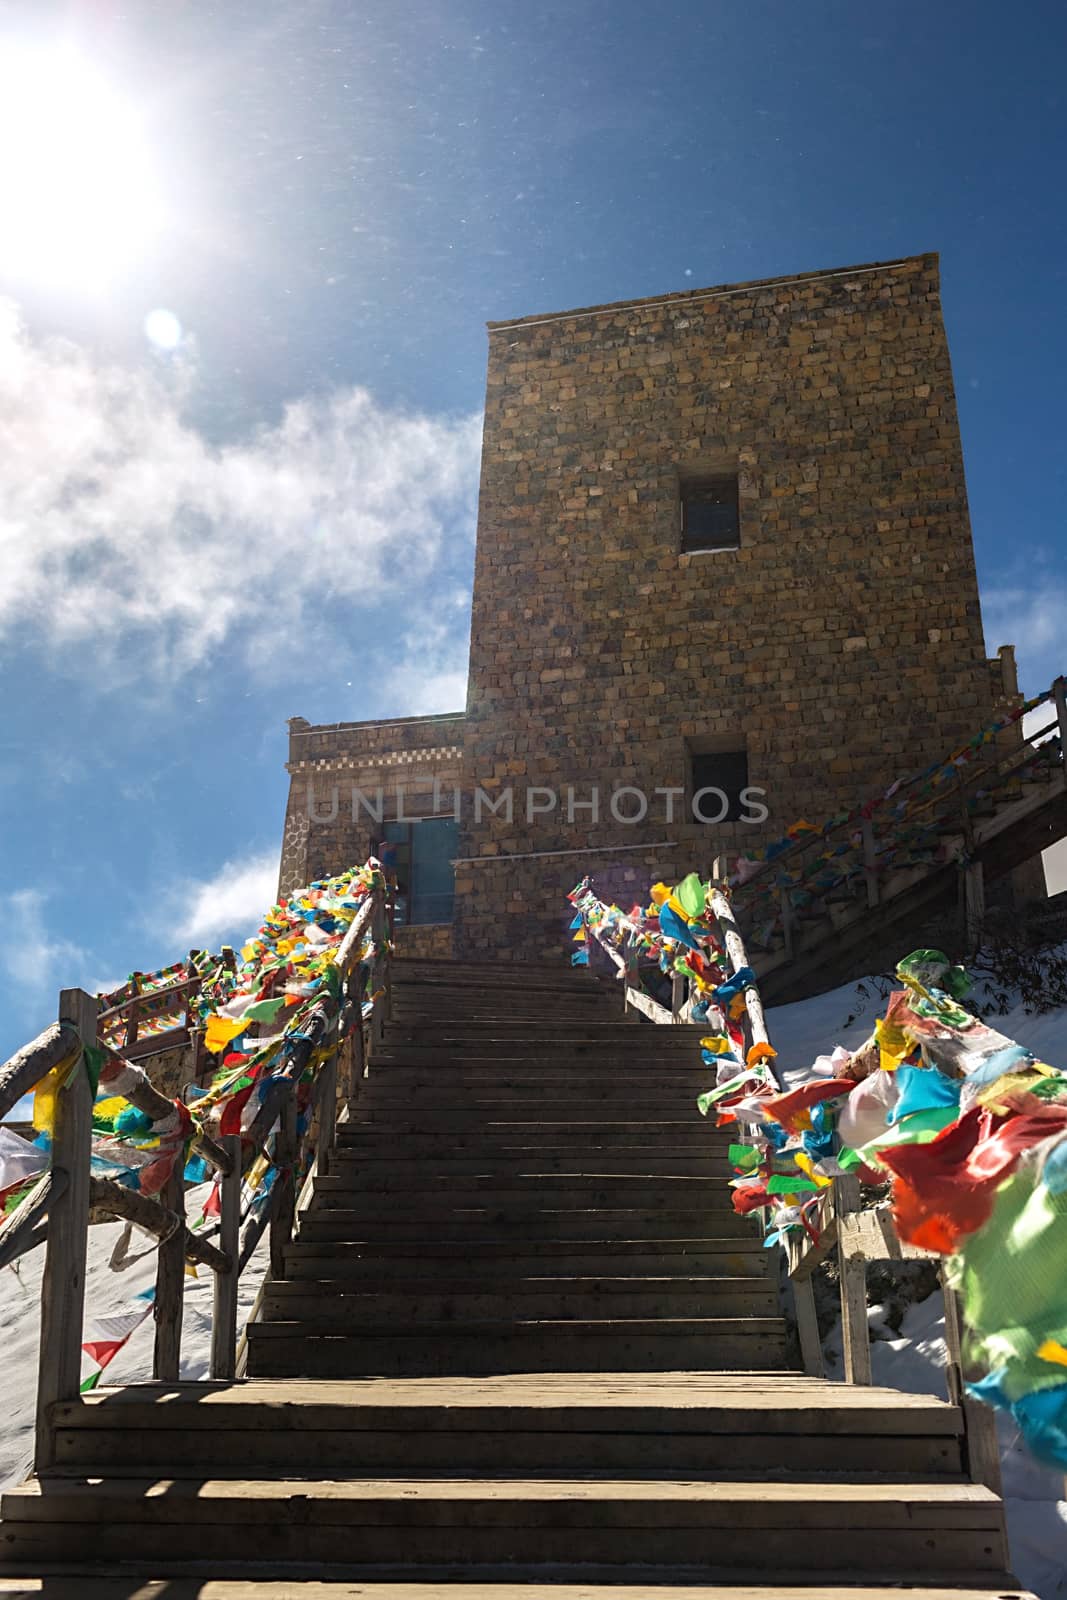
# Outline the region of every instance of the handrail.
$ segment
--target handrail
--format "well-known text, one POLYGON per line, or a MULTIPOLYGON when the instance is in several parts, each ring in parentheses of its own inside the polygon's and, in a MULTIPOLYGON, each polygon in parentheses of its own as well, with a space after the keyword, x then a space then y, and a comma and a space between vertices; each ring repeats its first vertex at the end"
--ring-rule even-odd
POLYGON ((909 864, 896 861, 901 854, 929 849, 954 817, 967 844, 971 827, 971 814, 982 801, 1013 782, 1024 781, 1031 765, 1052 766, 1067 749, 1067 687, 1062 676, 1047 690, 990 725, 949 757, 908 777, 844 815, 829 818, 819 827, 809 825, 788 844, 780 841, 760 864, 747 866, 743 877, 736 870, 731 880, 735 905, 748 926, 763 929, 757 945, 765 950, 778 930, 786 958, 792 955, 793 919, 803 919, 846 882, 855 880, 859 892, 865 879, 869 906, 880 903, 882 877, 909 864), (1055 703, 1055 718, 1032 733, 1021 733, 1018 744, 975 766, 985 745, 1020 722, 1024 714, 1050 701, 1055 703), (935 785, 933 794, 907 797, 925 779, 935 785), (880 838, 874 824, 883 821, 880 838), (808 882, 826 877, 828 882, 808 882))
MULTIPOLYGON (((865 1269, 866 1260, 938 1259, 945 1302, 946 1377, 950 1401, 961 1410, 965 1466, 972 1481, 1001 1493, 999 1450, 994 1412, 967 1393, 962 1366, 962 1313, 959 1298, 946 1273, 944 1258, 898 1240, 891 1213, 885 1208, 861 1209, 859 1181, 853 1173, 834 1176, 809 1208, 805 1228, 783 1232, 779 1240, 793 1294, 798 1338, 805 1372, 819 1378, 825 1375, 814 1293, 814 1271, 834 1253, 838 1263, 845 1382, 869 1386, 873 1381, 867 1313, 865 1269)), ((711 882, 707 890, 707 905, 718 923, 733 974, 748 970, 745 948, 724 888, 711 882)), ((757 981, 753 978, 744 988, 746 1017, 753 1043, 770 1043, 757 981)), ((624 1010, 632 1006, 657 1025, 677 1024, 679 1017, 626 986, 624 1010)), ((630 970, 628 961, 600 929, 583 916, 586 943, 591 937, 606 951, 624 979, 630 970)), ((640 933, 631 920, 620 915, 611 918, 610 928, 632 935, 640 933)), ((779 1089, 786 1088, 772 1056, 771 1063, 779 1089)))
MULTIPOLYGON (((899 805, 900 797, 925 780, 974 759, 974 754, 998 734, 1017 724, 1025 714, 1050 700, 1057 700, 1057 687, 1065 681, 1059 677, 1048 689, 992 723, 969 743, 960 747, 947 757, 910 774, 845 814, 828 820, 822 827, 806 831, 752 869, 734 887, 746 889, 779 868, 783 862, 843 831, 853 831, 860 822, 871 819, 884 805, 899 805)), ((1023 736, 1024 745, 1042 739, 1061 721, 1058 716, 1057 722, 1036 734, 1023 736)))
MULTIPOLYGON (((101 1014, 97 999, 77 989, 61 995, 59 1020, 0 1067, 0 1115, 52 1073, 55 1077, 51 1167, 30 1184, 16 1209, 0 1223, 0 1267, 43 1242, 47 1249, 42 1281, 41 1355, 36 1417, 35 1466, 40 1473, 55 1463, 54 1408, 79 1396, 87 1230, 92 1210, 127 1220, 159 1240, 154 1311, 156 1323, 155 1378, 175 1381, 179 1376, 185 1261, 200 1262, 214 1274, 210 1376, 215 1380, 235 1377, 239 1356, 237 1310, 239 1274, 269 1226, 271 1267, 265 1282, 285 1271, 285 1251, 296 1223, 298 1174, 302 1201, 315 1172, 327 1172, 336 1138, 338 1087, 347 1103, 363 1075, 389 1009, 391 910, 381 878, 367 880, 366 892, 326 970, 333 974, 303 1017, 250 1125, 239 1134, 211 1134, 196 1120, 195 1111, 160 1094, 142 1069, 99 1038, 100 1021, 135 1007, 137 996, 101 1014), (155 1128, 165 1128, 164 1145, 175 1152, 175 1165, 157 1199, 90 1172, 95 1069, 103 1096, 125 1098, 155 1128), (193 1149, 216 1169, 218 1227, 196 1231, 185 1222, 185 1148, 193 1149), (267 1200, 249 1218, 241 1240, 243 1180, 252 1164, 266 1160, 275 1174, 267 1200), (297 1139, 297 1097, 309 1066, 315 1067, 306 1132, 297 1139), (369 963, 368 1000, 355 982, 355 967, 360 961, 369 963)), ((171 987, 171 994, 192 988, 192 979, 171 987)))
POLYGON ((23 1096, 38 1085, 55 1067, 66 1061, 73 1065, 80 1053, 81 1043, 76 1033, 67 1022, 56 1022, 18 1051, 0 1067, 0 1120, 4 1119, 23 1096))

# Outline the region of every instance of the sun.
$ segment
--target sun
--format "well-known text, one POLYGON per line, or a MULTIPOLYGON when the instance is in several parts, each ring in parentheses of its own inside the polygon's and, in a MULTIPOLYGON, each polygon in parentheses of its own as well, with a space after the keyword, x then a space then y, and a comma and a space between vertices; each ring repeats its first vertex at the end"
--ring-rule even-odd
POLYGON ((0 43, 0 287, 23 284, 98 287, 137 261, 162 223, 159 191, 142 122, 135 107, 123 98, 85 58, 70 48, 21 50, 0 43))

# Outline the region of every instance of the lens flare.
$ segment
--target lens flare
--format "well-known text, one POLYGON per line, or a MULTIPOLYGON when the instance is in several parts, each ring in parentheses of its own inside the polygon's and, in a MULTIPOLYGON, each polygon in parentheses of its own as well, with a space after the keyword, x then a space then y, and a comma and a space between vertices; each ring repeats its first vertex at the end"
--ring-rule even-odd
POLYGON ((178 348, 182 338, 182 326, 174 312, 165 308, 156 308, 148 313, 144 320, 144 332, 150 343, 162 351, 172 351, 178 348))
POLYGON ((80 54, 65 48, 22 50, 0 45, 0 279, 94 287, 135 263, 163 222, 161 200, 143 126, 137 112, 80 54))

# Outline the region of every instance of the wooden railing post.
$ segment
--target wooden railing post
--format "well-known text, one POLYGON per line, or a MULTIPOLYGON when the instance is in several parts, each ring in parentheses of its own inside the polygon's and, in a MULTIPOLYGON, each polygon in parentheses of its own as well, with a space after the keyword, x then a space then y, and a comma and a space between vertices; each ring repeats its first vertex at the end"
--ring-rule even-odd
POLYGON ((179 1380, 184 1301, 185 1267, 185 1241, 184 1150, 179 1148, 172 1173, 160 1195, 161 1204, 178 1218, 178 1223, 171 1234, 159 1244, 157 1261, 153 1374, 156 1380, 175 1383, 179 1380))
MULTIPOLYGON (((56 1096, 52 1151, 52 1169, 65 1172, 68 1181, 49 1207, 46 1253, 41 1290, 41 1324, 35 1436, 35 1469, 39 1474, 54 1465, 55 1449, 52 1410, 57 1403, 73 1401, 79 1397, 88 1227, 92 1110, 93 1095, 83 1055, 71 1070, 56 1096)), ((59 1021, 71 1025, 84 1045, 95 1045, 98 1009, 95 998, 76 988, 60 992, 59 1021)))
POLYGON ((967 1469, 972 1482, 984 1485, 998 1495, 1002 1492, 1000 1456, 995 1417, 992 1411, 967 1393, 962 1374, 962 1316, 958 1292, 950 1285, 942 1263, 941 1273, 945 1313, 946 1371, 949 1400, 962 1411, 967 1459, 967 1469))
POLYGON ((672 975, 671 998, 671 1019, 673 1024, 680 1024, 683 1020, 683 1015, 686 1003, 685 982, 683 975, 675 971, 672 975))
POLYGON ((1067 767, 1067 679, 1060 675, 1054 682, 1052 686, 1053 698, 1058 721, 1058 727, 1061 744, 1061 755, 1063 762, 1067 767))
POLYGON ((231 1159, 231 1171, 220 1176, 220 1249, 227 1254, 232 1264, 229 1273, 216 1272, 214 1277, 213 1312, 210 1376, 215 1380, 229 1380, 235 1377, 239 1278, 239 1239, 242 1184, 240 1135, 228 1135, 219 1140, 231 1159))
MULTIPOLYGON (((707 902, 718 922, 731 973, 735 974, 748 966, 748 959, 743 940, 728 899, 722 889, 715 886, 714 882, 708 887, 707 902)), ((747 1016, 752 1043, 770 1043, 761 997, 757 985, 752 983, 744 991, 747 1016)), ((784 1082, 772 1056, 770 1063, 772 1072, 780 1088, 784 1088, 784 1082)), ((721 868, 718 857, 715 864, 716 872, 721 868)))
POLYGON ((862 843, 868 908, 874 908, 879 904, 880 891, 877 864, 877 850, 871 818, 864 818, 862 824, 862 843))
POLYGON ((793 926, 793 910, 788 888, 782 885, 779 892, 779 901, 784 954, 787 959, 792 959, 794 949, 793 926))
POLYGON ((270 1269, 273 1280, 283 1280, 285 1275, 285 1251, 292 1238, 296 1199, 294 1166, 297 1154, 297 1118, 296 1085, 295 1081, 281 1108, 275 1146, 275 1163, 279 1170, 276 1184, 279 1189, 272 1208, 270 1223, 270 1269))
MULTIPOLYGON (((804 1369, 807 1374, 821 1379, 825 1375, 822 1347, 819 1332, 814 1292, 813 1269, 801 1264, 801 1249, 799 1241, 787 1235, 785 1243, 787 1264, 793 1291, 798 1337, 804 1369)), ((803 1243, 808 1244, 807 1235, 803 1235, 803 1243)))
POLYGON ((355 1024, 350 1035, 350 1049, 347 1088, 347 1098, 350 1105, 360 1093, 366 1067, 366 1044, 361 1006, 360 1004, 355 1024))
POLYGON ((972 954, 980 947, 985 918, 985 894, 983 866, 981 860, 969 861, 964 869, 963 880, 965 935, 965 949, 968 954, 972 954))
MULTIPOLYGON (((842 1230, 838 1233, 838 1251, 844 1370, 845 1381, 851 1384, 868 1385, 872 1384, 872 1373, 866 1298, 866 1271, 864 1257, 851 1254, 842 1230)), ((852 1174, 836 1177, 833 1186, 833 1200, 835 1215, 840 1218, 857 1211, 860 1204, 859 1182, 852 1174)))
POLYGON ((632 959, 629 952, 627 952, 621 984, 623 1003, 623 1019, 628 1022, 636 1024, 639 1020, 639 1012, 630 1006, 629 995, 630 989, 639 990, 639 975, 636 959, 632 959))
POLYGON ((320 1068, 320 1081, 318 1115, 319 1129, 316 1157, 317 1174, 324 1176, 329 1175, 336 1138, 338 1076, 338 1054, 341 1046, 337 1033, 337 1020, 333 1025, 333 1048, 320 1068))
POLYGON ((373 1025, 374 1040, 379 1041, 383 1039, 391 1008, 390 984, 391 976, 388 944, 389 918, 384 893, 381 889, 375 889, 371 926, 374 947, 373 988, 383 990, 375 1006, 373 1025))

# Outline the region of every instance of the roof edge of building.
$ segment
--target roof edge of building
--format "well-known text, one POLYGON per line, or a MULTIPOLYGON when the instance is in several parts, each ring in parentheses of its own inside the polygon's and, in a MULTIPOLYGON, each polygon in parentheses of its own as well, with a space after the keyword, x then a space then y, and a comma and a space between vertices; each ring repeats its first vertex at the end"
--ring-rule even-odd
POLYGON ((454 712, 430 714, 396 718, 373 719, 325 724, 311 724, 301 717, 289 718, 288 725, 291 738, 344 732, 354 730, 385 729, 423 724, 438 724, 465 720, 466 712, 462 710, 454 712))
POLYGON ((766 288, 894 270, 910 266, 938 265, 938 252, 921 252, 905 257, 838 268, 822 269, 773 277, 622 300, 552 313, 539 313, 498 321, 489 321, 486 325, 490 334, 514 328, 616 313, 621 310, 671 304, 683 304, 766 288))

